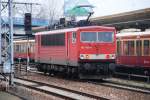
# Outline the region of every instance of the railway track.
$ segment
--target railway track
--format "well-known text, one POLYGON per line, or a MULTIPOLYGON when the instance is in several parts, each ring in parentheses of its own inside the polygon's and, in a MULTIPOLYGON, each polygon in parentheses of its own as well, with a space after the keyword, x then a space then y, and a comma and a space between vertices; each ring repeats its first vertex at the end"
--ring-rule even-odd
MULTIPOLYGON (((150 94, 150 84, 149 87, 146 85, 145 86, 143 82, 142 86, 140 83, 141 86, 138 85, 133 83, 131 84, 132 81, 129 81, 125 83, 120 81, 120 82, 117 81, 112 78, 108 79, 104 79, 102 82, 92 81, 88 81, 88 83, 91 83, 99 85, 108 86, 110 87, 122 89, 132 91, 141 93, 150 94)), ((38 72, 32 71, 35 73, 36 73, 38 72)), ((38 73, 40 74, 41 74, 43 73, 38 73)), ((118 79, 121 80, 123 79, 118 79)), ((125 81, 124 79, 123 81, 125 81)), ((146 82, 145 84, 147 84, 146 82)))
MULTIPOLYGON (((111 87, 115 88, 122 89, 130 91, 138 92, 141 93, 150 94, 150 84, 149 87, 146 87, 146 85, 140 86, 138 86, 134 84, 131 85, 129 82, 126 83, 115 81, 114 80, 110 78, 111 79, 106 79, 101 82, 97 81, 88 81, 86 82, 99 85, 111 87)), ((34 70, 30 70, 31 73, 43 74, 44 73, 38 72, 39 71, 32 69, 34 70)), ((119 80, 121 80, 120 78, 119 80)))
POLYGON ((88 81, 88 83, 97 84, 95 85, 100 85, 104 86, 111 87, 119 89, 122 89, 130 91, 142 93, 146 94, 150 94, 150 88, 141 86, 132 85, 127 83, 123 83, 115 81, 112 80, 114 79, 106 80, 108 79, 101 81, 103 82, 92 81, 88 81))
POLYGON ((24 79, 15 77, 15 82, 13 82, 17 85, 18 85, 28 88, 36 90, 42 92, 56 96, 62 98, 72 100, 78 100, 76 99, 81 100, 92 100, 90 99, 95 100, 109 100, 106 98, 97 96, 90 94, 77 91, 61 87, 57 86, 44 83, 31 80, 24 79))

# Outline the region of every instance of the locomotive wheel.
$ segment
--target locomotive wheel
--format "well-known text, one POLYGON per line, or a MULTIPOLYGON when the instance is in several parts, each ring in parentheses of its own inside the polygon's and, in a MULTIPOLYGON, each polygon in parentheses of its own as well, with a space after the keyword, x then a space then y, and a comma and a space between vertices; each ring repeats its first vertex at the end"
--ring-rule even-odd
POLYGON ((109 69, 110 75, 114 74, 116 69, 116 65, 114 63, 110 63, 109 65, 109 69))
POLYGON ((46 75, 47 71, 47 65, 45 64, 43 65, 44 71, 44 75, 46 75))

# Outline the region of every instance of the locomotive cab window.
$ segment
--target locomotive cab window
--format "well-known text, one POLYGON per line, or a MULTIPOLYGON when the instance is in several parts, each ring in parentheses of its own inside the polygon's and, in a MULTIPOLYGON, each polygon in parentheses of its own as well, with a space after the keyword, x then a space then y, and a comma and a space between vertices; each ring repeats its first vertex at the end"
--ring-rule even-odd
POLYGON ((113 42, 113 32, 98 32, 98 41, 101 42, 113 42))
POLYGON ((103 43, 113 42, 113 38, 114 34, 113 32, 81 32, 81 41, 84 42, 105 42, 103 43))
POLYGON ((76 32, 72 32, 72 43, 76 43, 76 32))
POLYGON ((97 36, 96 32, 81 32, 81 41, 84 42, 96 42, 97 40, 97 36))

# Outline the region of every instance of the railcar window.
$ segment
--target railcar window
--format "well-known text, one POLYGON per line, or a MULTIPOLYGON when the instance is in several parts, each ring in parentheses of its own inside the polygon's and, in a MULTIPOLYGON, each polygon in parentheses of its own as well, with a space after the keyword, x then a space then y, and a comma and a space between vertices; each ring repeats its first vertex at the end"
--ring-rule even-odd
POLYGON ((113 32, 98 32, 98 41, 101 42, 113 42, 113 32))
POLYGON ((150 55, 150 41, 148 40, 144 40, 144 55, 146 56, 150 55))
POLYGON ((25 53, 26 51, 26 46, 27 44, 26 43, 22 43, 22 52, 25 53))
POLYGON ((135 41, 129 41, 128 44, 128 48, 129 52, 128 50, 129 55, 134 55, 135 46, 133 45, 135 45, 134 42, 135 41))
POLYGON ((117 55, 121 55, 121 41, 117 41, 117 55))
POLYGON ((21 51, 19 49, 19 45, 17 43, 15 47, 16 47, 16 52, 17 52, 21 51))
POLYGON ((82 32, 81 35, 81 41, 86 42, 96 42, 97 40, 97 33, 95 32, 82 32))
POLYGON ((123 53, 124 55, 128 55, 128 46, 127 41, 123 41, 123 53))
POLYGON ((44 46, 64 46, 65 44, 65 34, 63 33, 59 33, 61 34, 54 34, 42 35, 41 38, 41 45, 44 46))
POLYGON ((129 55, 130 56, 136 54, 134 52, 135 48, 134 44, 135 46, 134 41, 124 41, 124 53, 125 55, 129 55))
POLYGON ((142 52, 142 44, 141 40, 137 40, 136 43, 136 50, 137 56, 140 56, 142 52))
POLYGON ((34 51, 34 44, 32 42, 30 46, 31 48, 30 52, 31 51, 32 54, 34 51))
POLYGON ((23 51, 23 47, 24 46, 20 45, 20 53, 24 52, 23 51))
POLYGON ((15 53, 16 51, 16 44, 13 43, 14 49, 13 47, 15 53))

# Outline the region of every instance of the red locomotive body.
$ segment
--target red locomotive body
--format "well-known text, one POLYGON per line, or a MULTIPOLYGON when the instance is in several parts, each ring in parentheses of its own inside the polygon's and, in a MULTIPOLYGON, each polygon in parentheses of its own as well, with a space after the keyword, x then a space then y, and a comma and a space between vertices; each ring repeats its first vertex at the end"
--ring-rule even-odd
POLYGON ((93 78, 93 76, 97 76, 97 74, 105 75, 108 74, 110 65, 108 64, 116 62, 115 61, 116 42, 115 35, 116 33, 115 28, 110 27, 94 26, 88 26, 86 27, 81 27, 66 29, 55 30, 36 33, 35 38, 35 62, 36 62, 43 66, 38 66, 38 70, 46 72, 59 71, 64 71, 69 74, 76 73, 78 73, 80 77, 81 78, 85 77, 85 75, 89 76, 85 78, 93 78))
POLYGON ((143 74, 150 75, 150 31, 146 31, 144 32, 134 32, 118 33, 117 36, 117 60, 116 58, 117 65, 117 69, 125 73, 136 74, 143 74))
POLYGON ((35 57, 34 52, 34 48, 35 40, 28 40, 30 41, 26 40, 15 40, 14 43, 14 58, 15 60, 19 60, 20 59, 24 61, 25 60, 27 60, 27 56, 29 56, 30 60, 33 61, 34 59, 34 55, 35 57), (27 46, 28 44, 29 46, 30 47, 27 46))

